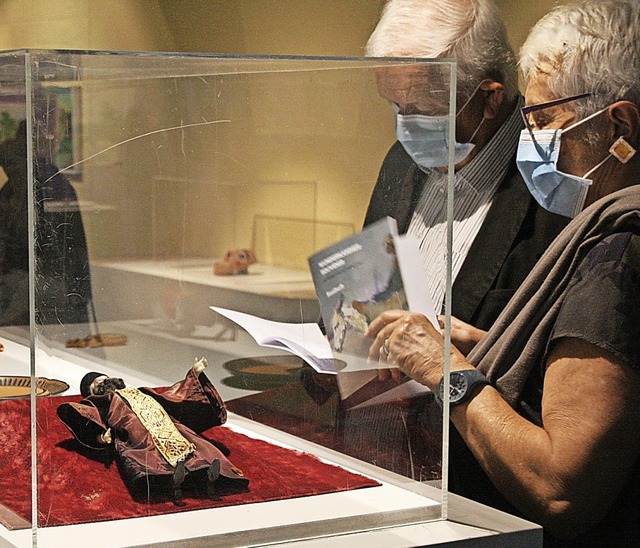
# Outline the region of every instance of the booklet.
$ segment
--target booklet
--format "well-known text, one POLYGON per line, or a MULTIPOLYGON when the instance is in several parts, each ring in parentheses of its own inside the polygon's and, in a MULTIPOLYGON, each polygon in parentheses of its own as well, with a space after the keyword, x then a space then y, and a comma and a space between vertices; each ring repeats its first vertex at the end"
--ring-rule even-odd
POLYGON ((340 241, 314 254, 308 259, 321 311, 326 337, 316 323, 292 323, 276 322, 240 312, 212 306, 213 310, 240 325, 262 346, 288 351, 298 356, 320 373, 352 373, 338 378, 342 395, 350 395, 376 377, 380 364, 368 362, 368 351, 372 341, 363 335, 370 322, 383 311, 389 309, 407 309, 424 314, 437 326, 436 314, 428 294, 424 272, 421 266, 417 241, 412 236, 398 236, 395 219, 387 217, 340 241))
POLYGON ((298 356, 320 373, 336 374, 345 364, 340 360, 334 359, 331 347, 317 323, 288 323, 271 321, 248 314, 219 307, 211 306, 211 309, 233 321, 246 330, 254 339, 261 346, 288 351, 298 356))
POLYGON ((364 333, 372 321, 385 310, 400 309, 423 313, 437 326, 436 314, 430 299, 425 281, 426 277, 421 266, 417 241, 410 235, 398 236, 396 221, 389 216, 365 227, 361 232, 352 235, 314 254, 308 259, 320 307, 325 330, 335 355, 346 355, 345 360, 349 364, 367 358, 371 340, 364 337, 364 333))

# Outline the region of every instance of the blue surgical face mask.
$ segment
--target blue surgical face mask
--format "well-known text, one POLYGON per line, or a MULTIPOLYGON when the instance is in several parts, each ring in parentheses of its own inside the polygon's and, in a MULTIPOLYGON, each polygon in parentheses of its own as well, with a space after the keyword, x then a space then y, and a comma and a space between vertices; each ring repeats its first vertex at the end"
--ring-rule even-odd
POLYGON ((560 150, 561 135, 607 110, 608 107, 595 113, 565 129, 543 130, 531 130, 525 129, 521 132, 516 159, 517 166, 529 190, 540 206, 550 212, 570 218, 575 217, 583 208, 592 181, 589 176, 609 159, 611 153, 582 177, 561 172, 556 168, 560 150))
MULTIPOLYGON (((400 114, 398 106, 394 104, 393 106, 396 113, 396 133, 398 141, 402 144, 406 151, 416 164, 424 170, 448 166, 449 158, 449 115, 436 116, 417 114, 406 115, 400 114)), ((475 146, 472 142, 462 143, 455 142, 454 149, 454 166, 466 159, 475 146)), ((479 88, 479 85, 458 112, 459 115, 469 103, 479 88)), ((484 116, 480 123, 469 140, 473 140, 484 120, 484 116)))

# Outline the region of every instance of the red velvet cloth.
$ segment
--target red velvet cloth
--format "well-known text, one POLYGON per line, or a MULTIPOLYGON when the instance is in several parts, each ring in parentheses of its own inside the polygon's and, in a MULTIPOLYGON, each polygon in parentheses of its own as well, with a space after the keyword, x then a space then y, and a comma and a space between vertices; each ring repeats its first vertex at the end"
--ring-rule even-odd
MULTIPOLYGON (((312 455, 287 449, 237 433, 224 426, 210 429, 203 434, 220 447, 250 480, 249 485, 239 491, 237 486, 230 482, 217 488, 213 498, 208 498, 205 486, 184 484, 183 489, 183 506, 175 506, 168 493, 152 495, 130 492, 122 480, 115 462, 106 468, 102 453, 87 450, 74 439, 56 415, 56 408, 63 402, 80 401, 80 396, 38 398, 38 490, 39 526, 65 525, 145 516, 291 498, 342 491, 378 485, 376 481, 323 462, 312 455)), ((31 455, 29 399, 0 401, 0 462, 2 466, 0 477, 0 503, 27 520, 31 520, 31 455)))

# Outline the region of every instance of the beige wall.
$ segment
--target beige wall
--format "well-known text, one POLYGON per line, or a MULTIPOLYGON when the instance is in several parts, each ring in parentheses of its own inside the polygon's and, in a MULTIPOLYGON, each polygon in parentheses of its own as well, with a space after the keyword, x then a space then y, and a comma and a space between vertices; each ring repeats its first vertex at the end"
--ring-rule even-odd
POLYGON ((0 49, 32 48, 55 49, 129 50, 301 55, 362 56, 364 43, 376 22, 383 0, 79 0, 3 0, 0 4, 0 49))
MULTIPOLYGON (((122 50, 291 55, 362 56, 365 43, 379 16, 383 0, 1 0, 0 5, 0 49, 32 48, 39 49, 122 50)), ((334 163, 348 168, 337 169, 326 163, 315 163, 322 154, 318 149, 336 150, 335 138, 327 141, 297 138, 298 147, 289 158, 278 158, 274 151, 267 162, 260 163, 253 194, 220 189, 212 196, 199 196, 195 203, 183 204, 185 211, 200 213, 185 216, 184 222, 193 254, 221 253, 228 247, 250 245, 254 228, 249 219, 236 218, 238 228, 231 230, 228 224, 209 225, 206 240, 197 241, 211 211, 230 210, 238 200, 246 202, 239 211, 258 211, 265 216, 316 219, 325 227, 359 227, 385 150, 393 140, 393 115, 381 105, 360 115, 360 125, 337 150, 354 158, 353 165, 369 166, 349 171, 349 162, 334 163), (274 198, 274 191, 283 185, 294 193, 306 188, 313 188, 309 204, 297 209, 274 198)), ((154 186, 166 184, 153 165, 147 168, 141 157, 151 154, 141 141, 133 147, 118 149, 119 156, 103 156, 98 162, 85 166, 82 184, 76 185, 80 198, 91 200, 112 181, 113 199, 122 199, 135 183, 151 193, 154 186), (131 161, 136 153, 142 161, 131 161)), ((135 114, 150 97, 115 93, 100 101, 86 93, 84 121, 85 154, 108 147, 124 129, 135 131, 135 114)), ((505 19, 514 48, 519 48, 530 26, 554 4, 554 0, 540 0, 534 4, 511 0, 497 0, 505 19)), ((87 219, 87 229, 92 251, 99 256, 117 255, 119 241, 99 223, 87 219)), ((215 180, 215 164, 206 150, 202 152, 202 159, 176 178, 206 182, 208 176, 215 180)), ((171 251, 171 241, 179 236, 180 231, 162 230, 166 241, 159 241, 144 230, 136 234, 140 240, 131 249, 141 251, 154 247, 171 251)), ((138 224, 153 224, 151 206, 139 193, 138 224)), ((156 105, 158 125, 170 122, 173 105, 165 103, 156 105)), ((329 101, 315 107, 320 112, 338 108, 329 101)), ((289 263, 304 264, 306 255, 285 259, 289 263)), ((329 228, 325 239, 335 238, 336 231, 329 228)), ((369 104, 378 100, 373 89, 369 104)), ((173 203, 172 194, 165 192, 164 197, 173 203)), ((264 128, 270 124, 268 117, 261 122, 264 128)), ((259 137, 261 129, 256 127, 251 130, 259 137)), ((292 198, 291 202, 302 203, 303 199, 292 198)), ((295 241, 293 232, 286 240, 295 241)))
MULTIPOLYGON (((364 43, 374 27, 384 0, 70 0, 1 0, 0 5, 0 49, 29 48, 173 51, 258 54, 362 56, 364 43)), ((518 0, 496 0, 503 14, 514 48, 519 48, 531 25, 555 4, 557 0, 540 0, 533 2, 518 0)))
POLYGON ((179 2, 172 0, 159 0, 160 5, 173 30, 177 46, 180 51, 200 51, 257 54, 361 56, 366 39, 375 25, 384 0, 183 0, 179 2))
POLYGON ((85 49, 148 50, 153 51, 174 49, 174 41, 170 26, 156 0, 3 0, 0 4, 0 49, 34 48, 43 49, 85 49))

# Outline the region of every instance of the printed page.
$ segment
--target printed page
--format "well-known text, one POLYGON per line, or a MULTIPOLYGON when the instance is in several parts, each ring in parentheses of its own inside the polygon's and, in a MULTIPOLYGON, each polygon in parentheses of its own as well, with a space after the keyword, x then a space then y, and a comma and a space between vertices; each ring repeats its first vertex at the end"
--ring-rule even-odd
POLYGON ((405 234, 394 238, 395 245, 395 249, 399 264, 408 304, 409 310, 425 315, 438 330, 440 329, 437 319, 437 314, 429 293, 427 284, 425 283, 426 277, 421 261, 417 259, 420 255, 419 247, 417 239, 411 234, 405 234))
POLYGON ((329 343, 316 323, 287 323, 271 321, 248 314, 219 307, 211 306, 211 309, 233 321, 246 330, 259 345, 284 350, 296 355, 303 359, 318 372, 334 374, 340 369, 341 364, 340 360, 335 360, 329 343))

